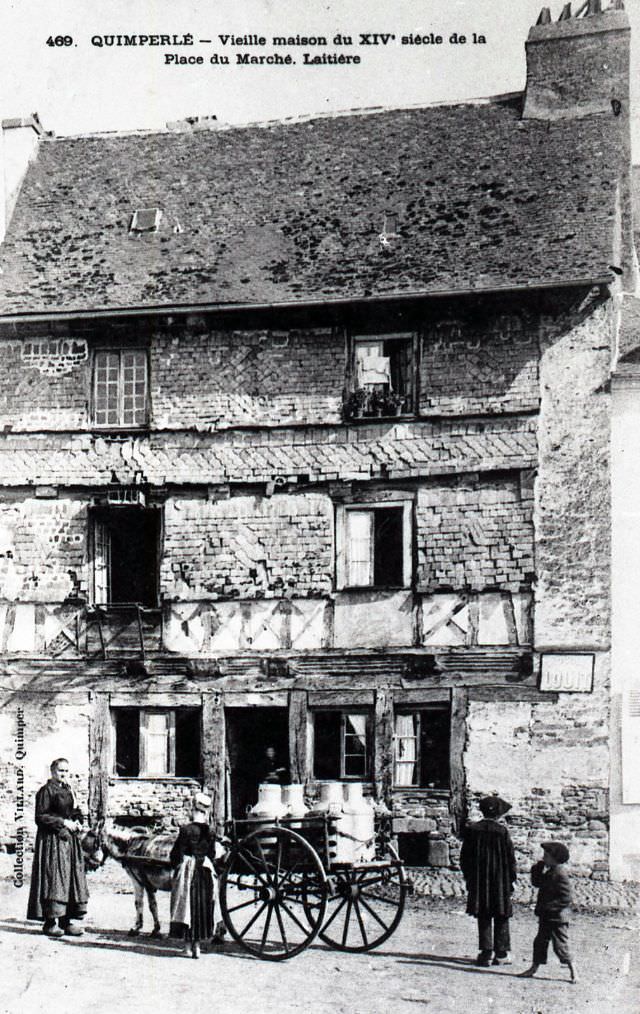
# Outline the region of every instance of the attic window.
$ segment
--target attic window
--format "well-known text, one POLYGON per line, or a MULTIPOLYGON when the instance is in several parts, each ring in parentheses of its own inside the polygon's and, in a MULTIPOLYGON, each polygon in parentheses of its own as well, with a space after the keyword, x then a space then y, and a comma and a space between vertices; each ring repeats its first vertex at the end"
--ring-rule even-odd
POLYGON ((137 209, 134 213, 132 217, 129 229, 130 233, 144 233, 157 231, 162 217, 162 211, 157 208, 149 208, 147 209, 137 209))

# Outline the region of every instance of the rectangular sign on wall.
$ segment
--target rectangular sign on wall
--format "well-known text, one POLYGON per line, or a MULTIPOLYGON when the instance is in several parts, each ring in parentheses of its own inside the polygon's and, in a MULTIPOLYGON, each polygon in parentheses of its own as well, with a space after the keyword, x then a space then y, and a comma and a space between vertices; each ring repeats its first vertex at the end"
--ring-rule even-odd
POLYGON ((552 692, 575 692, 588 693, 592 691, 594 666, 595 657, 593 653, 544 653, 541 658, 540 683, 540 690, 552 692))

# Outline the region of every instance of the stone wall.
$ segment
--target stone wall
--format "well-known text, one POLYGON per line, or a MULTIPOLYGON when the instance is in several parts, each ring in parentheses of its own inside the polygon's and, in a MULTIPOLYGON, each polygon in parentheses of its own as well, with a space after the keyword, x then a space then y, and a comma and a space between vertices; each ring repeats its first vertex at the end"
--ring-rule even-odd
POLYGON ((208 331, 203 323, 201 331, 196 326, 181 336, 158 335, 152 345, 151 360, 154 426, 161 428, 223 428, 233 425, 268 425, 293 423, 340 422, 346 359, 344 336, 327 329, 279 331, 208 331))
POLYGON ((201 790, 200 783, 196 779, 176 778, 150 778, 146 779, 128 778, 111 778, 109 782, 108 809, 109 817, 117 822, 123 817, 130 826, 139 817, 141 826, 149 826, 149 821, 155 826, 171 829, 177 827, 191 818, 192 806, 194 793, 201 790))
MULTIPOLYGON (((526 866, 540 857, 540 842, 551 839, 563 840, 570 848, 572 867, 582 875, 605 876, 608 869, 608 658, 603 654, 596 665, 597 690, 592 694, 560 694, 557 702, 542 703, 528 702, 470 701, 467 728, 468 739, 464 759, 470 801, 495 791, 513 804, 508 821, 520 863, 526 866)), ((481 815, 471 806, 471 820, 481 815)))
POLYGON ((420 379, 420 408, 423 413, 457 414, 472 413, 529 411, 537 409, 539 401, 538 378, 538 343, 537 322, 515 313, 500 313, 495 315, 446 320, 435 326, 427 325, 422 347, 420 379))
POLYGON ((327 593, 333 588, 333 505, 326 495, 308 493, 299 496, 279 495, 272 497, 239 497, 211 502, 182 499, 168 503, 165 514, 165 541, 162 571, 162 587, 165 597, 195 599, 277 597, 289 594, 300 596, 327 593))
POLYGON ((0 503, 0 598, 41 602, 55 602, 80 593, 81 589, 86 589, 85 579, 88 521, 86 504, 68 499, 26 497, 0 503))
POLYGON ((536 576, 535 640, 537 646, 576 647, 608 645, 610 634, 610 528, 611 524, 609 448, 611 399, 608 386, 613 334, 613 305, 594 302, 578 315, 545 319, 541 364, 541 405, 539 427, 539 467, 535 486, 536 576))
POLYGON ((452 482, 421 487, 418 491, 416 510, 418 565, 418 587, 425 592, 444 588, 469 588, 473 590, 496 588, 516 592, 531 583, 534 568, 533 553, 532 498, 528 486, 522 486, 517 476, 505 478, 463 476, 452 482))
POLYGON ((89 721, 90 707, 87 693, 40 695, 23 691, 18 694, 4 692, 0 693, 0 741, 2 748, 0 755, 0 846, 13 852, 21 828, 25 845, 30 845, 35 837, 34 810, 36 791, 48 780, 50 763, 56 758, 63 756, 70 760, 71 784, 78 806, 87 814, 89 758, 89 721), (22 733, 18 739, 18 728, 22 733))

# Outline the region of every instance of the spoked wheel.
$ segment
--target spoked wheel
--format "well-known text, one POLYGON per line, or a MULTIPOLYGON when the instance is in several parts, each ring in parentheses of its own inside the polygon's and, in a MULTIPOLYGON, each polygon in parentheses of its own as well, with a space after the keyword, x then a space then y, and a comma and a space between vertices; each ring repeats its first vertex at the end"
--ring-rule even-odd
POLYGON ((329 903, 327 917, 319 935, 322 940, 336 950, 355 952, 369 951, 383 943, 396 929, 402 917, 407 891, 407 885, 404 867, 393 850, 389 850, 389 856, 382 860, 337 868, 333 871, 334 891, 329 903))
POLYGON ((271 826, 256 830, 237 843, 232 850, 220 880, 220 902, 223 919, 232 937, 246 950, 263 959, 275 961, 292 957, 308 947, 321 928, 325 915, 328 889, 326 874, 316 851, 301 835, 285 827, 271 826))

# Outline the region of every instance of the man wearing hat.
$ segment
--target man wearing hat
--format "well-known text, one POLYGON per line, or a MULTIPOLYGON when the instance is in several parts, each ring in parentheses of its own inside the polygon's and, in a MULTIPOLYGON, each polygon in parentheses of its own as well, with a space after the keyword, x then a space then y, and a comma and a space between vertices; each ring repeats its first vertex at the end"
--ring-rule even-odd
POLYGON ((215 857, 215 837, 209 825, 211 798, 203 793, 197 793, 193 800, 192 820, 180 828, 178 837, 170 853, 170 861, 174 870, 171 897, 171 934, 185 940, 185 952, 195 958, 199 958, 201 942, 212 939, 214 928, 214 869, 212 861, 215 857))
POLYGON ((550 841, 542 844, 543 858, 531 868, 531 879, 533 886, 538 888, 538 895, 534 912, 539 918, 538 932, 533 943, 533 962, 529 969, 522 973, 522 977, 531 977, 536 974, 540 965, 547 962, 548 946, 550 941, 561 964, 568 965, 571 983, 578 982, 574 962, 569 950, 568 928, 569 920, 569 907, 572 901, 569 877, 564 867, 569 858, 569 850, 562 842, 550 841))
POLYGON ((484 966, 494 965, 511 964, 509 920, 512 914, 512 904, 511 897, 517 873, 513 846, 507 827, 499 820, 512 806, 496 795, 480 799, 479 806, 484 819, 466 826, 460 858, 460 863, 467 889, 468 896, 466 912, 478 920, 479 951, 476 964, 484 966))

